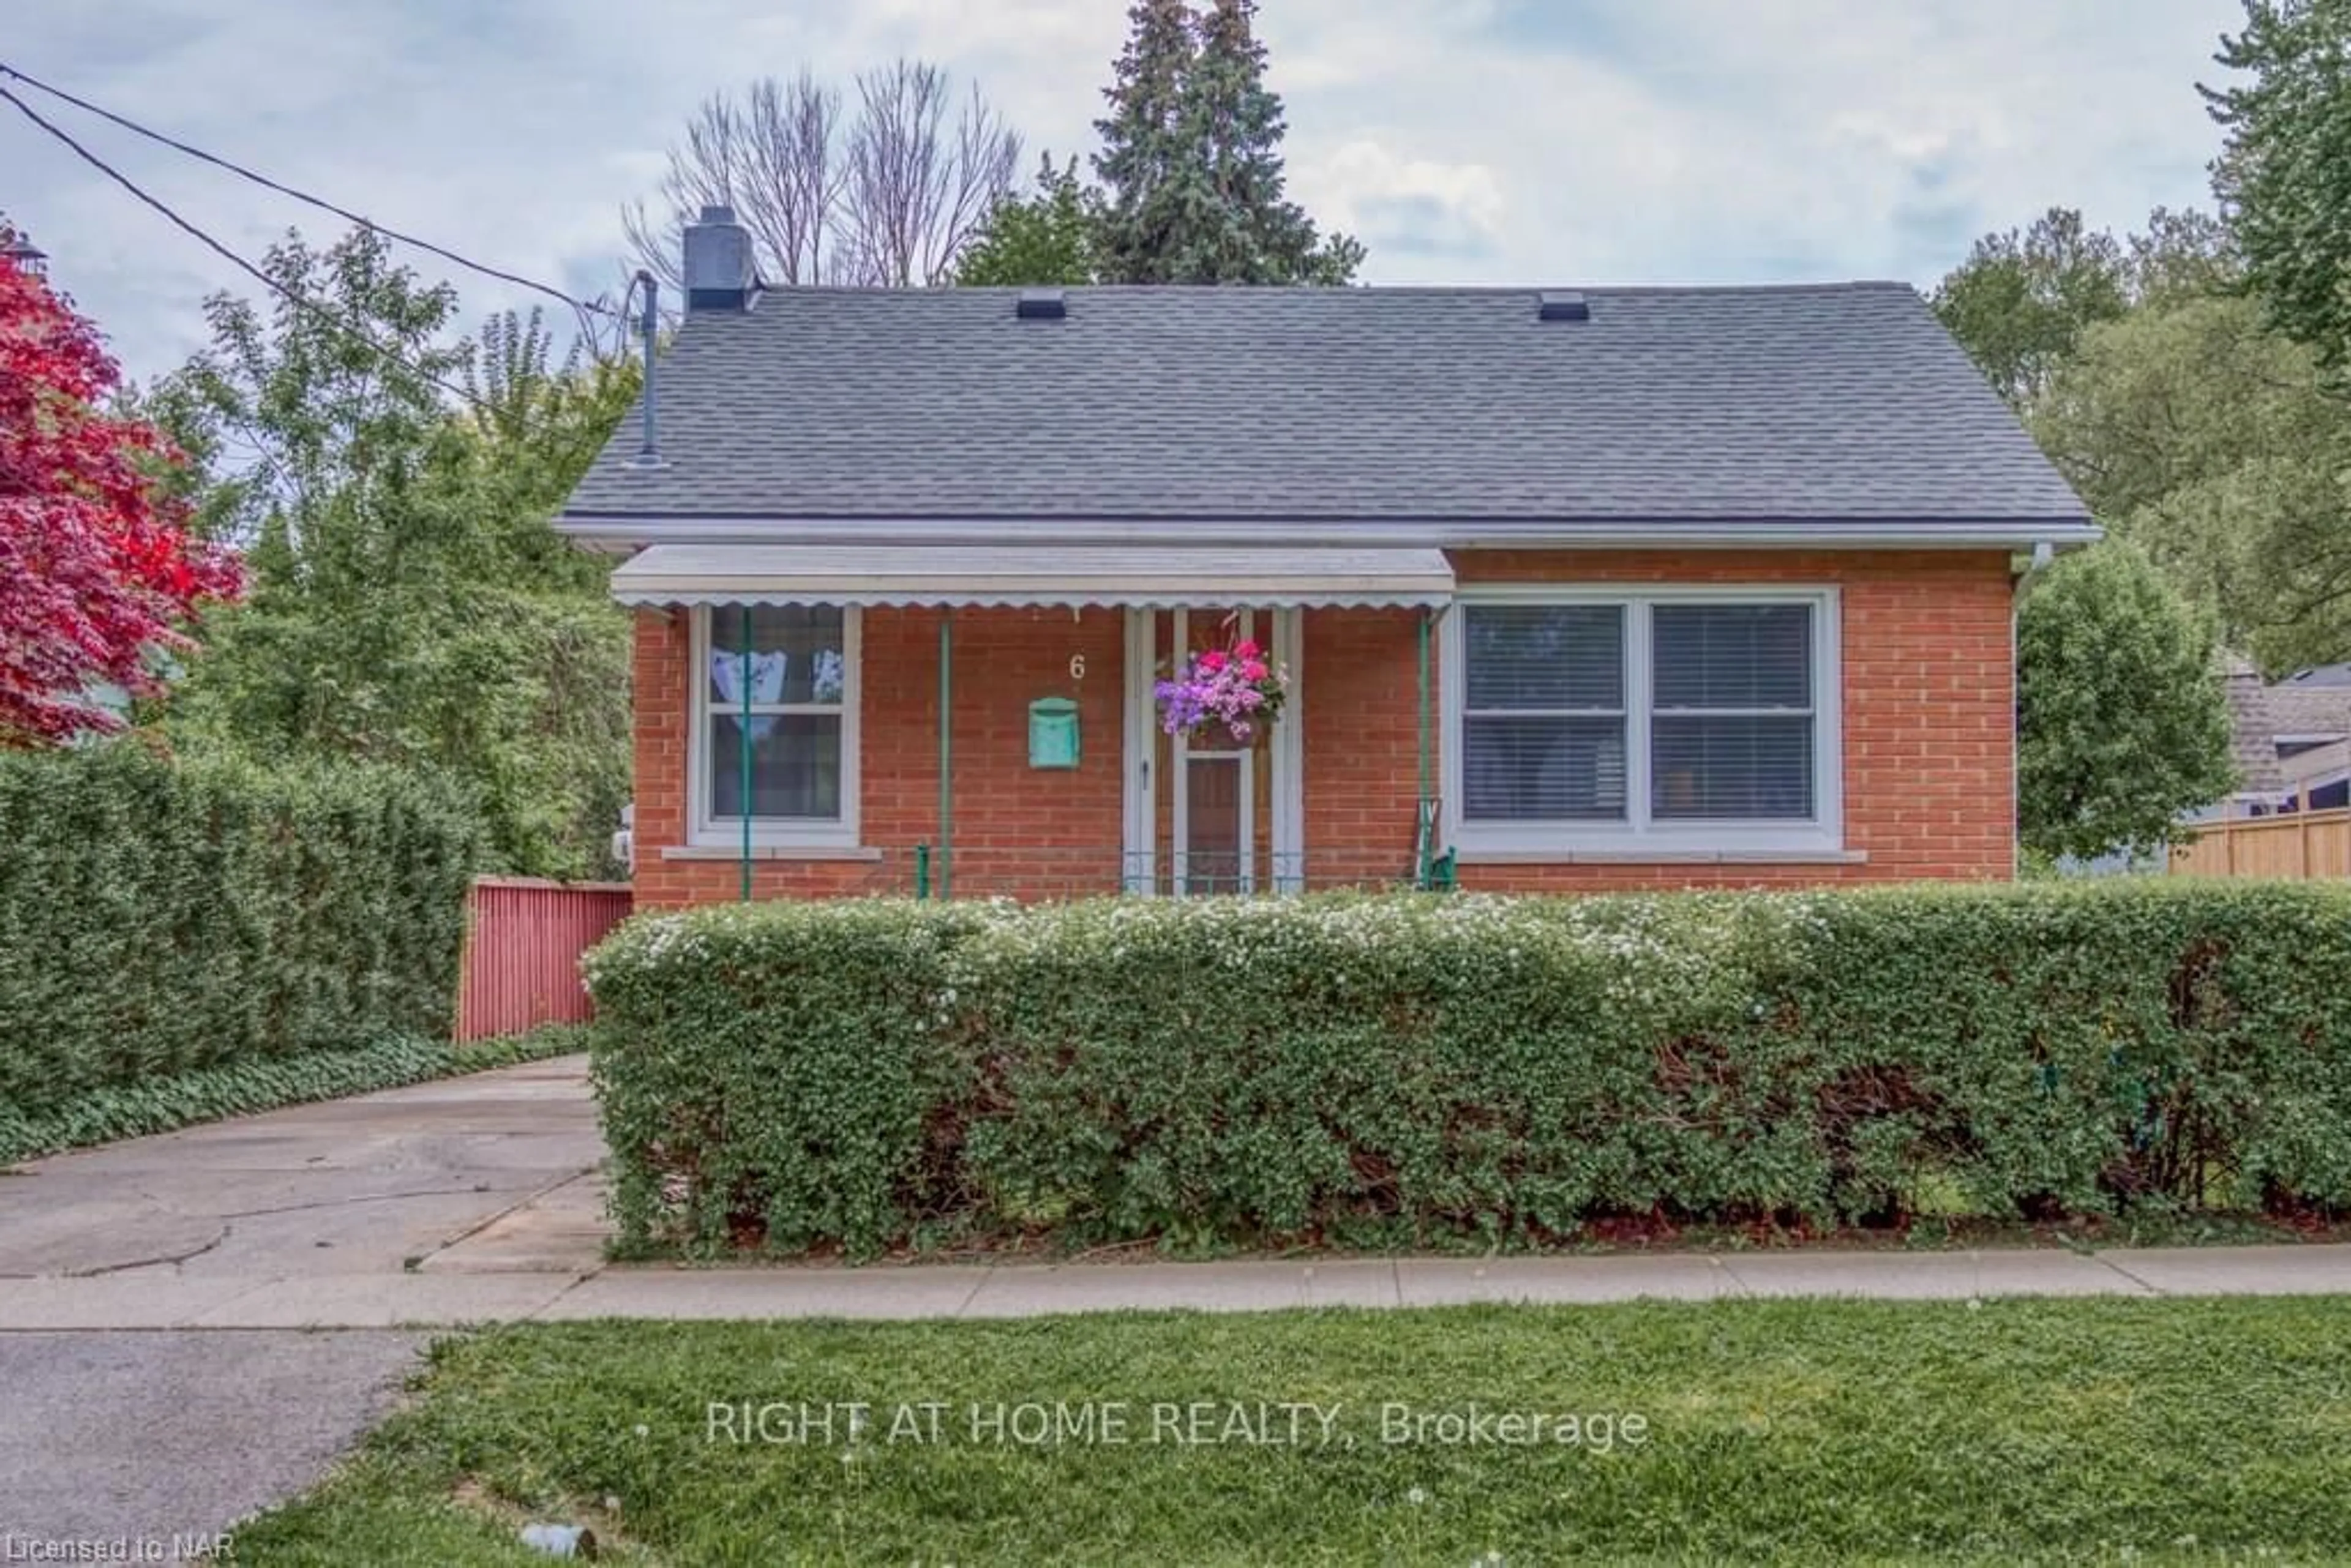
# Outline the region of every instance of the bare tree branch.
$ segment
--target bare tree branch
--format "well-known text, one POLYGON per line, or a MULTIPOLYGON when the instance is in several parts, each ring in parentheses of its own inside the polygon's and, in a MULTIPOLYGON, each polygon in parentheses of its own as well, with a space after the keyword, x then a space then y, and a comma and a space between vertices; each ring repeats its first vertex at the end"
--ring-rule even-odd
POLYGON ((827 241, 837 217, 844 180, 834 149, 841 99, 838 91, 822 87, 806 68, 786 88, 768 78, 753 86, 746 173, 738 187, 747 193, 743 210, 764 253, 778 261, 773 276, 782 283, 820 283, 837 280, 827 270, 833 261, 827 241))
POLYGON ((696 110, 651 203, 634 202, 623 210, 623 224, 638 262, 674 287, 679 284, 681 230, 705 204, 728 204, 752 235, 760 277, 775 284, 940 285, 998 199, 1011 187, 1021 140, 976 87, 949 133, 950 78, 938 67, 903 59, 859 77, 856 116, 844 124, 841 95, 804 70, 789 81, 763 78, 737 99, 716 94, 696 110))
POLYGON ((998 202, 1010 191, 1022 151, 1022 139, 1000 112, 990 108, 975 84, 957 123, 956 152, 943 200, 934 206, 934 219, 926 227, 931 247, 925 258, 925 282, 935 287, 951 277, 956 258, 983 225, 998 202))

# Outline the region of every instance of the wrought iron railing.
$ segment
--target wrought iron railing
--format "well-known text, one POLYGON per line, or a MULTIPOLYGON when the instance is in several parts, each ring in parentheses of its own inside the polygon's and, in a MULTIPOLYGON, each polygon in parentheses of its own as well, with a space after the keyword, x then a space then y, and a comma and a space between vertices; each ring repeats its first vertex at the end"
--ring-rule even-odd
POLYGON ((1389 852, 1331 850, 1238 857, 1230 852, 1134 852, 1116 847, 957 846, 949 851, 920 843, 903 861, 906 877, 888 890, 920 898, 1011 897, 1028 901, 1123 894, 1156 896, 1278 895, 1332 890, 1448 889, 1452 884, 1449 856, 1420 853, 1416 845, 1389 852))
POLYGON ((1449 890, 1454 886, 1453 857, 1438 847, 1439 817, 1433 800, 1422 808, 1409 837, 1401 834, 1394 848, 1331 848, 1283 852, 1134 851, 1113 845, 1040 844, 977 832, 971 840, 945 848, 930 842, 864 852, 862 863, 812 861, 784 867, 747 861, 744 896, 969 898, 1004 897, 1037 901, 1119 895, 1173 897, 1291 894, 1331 890, 1449 890))

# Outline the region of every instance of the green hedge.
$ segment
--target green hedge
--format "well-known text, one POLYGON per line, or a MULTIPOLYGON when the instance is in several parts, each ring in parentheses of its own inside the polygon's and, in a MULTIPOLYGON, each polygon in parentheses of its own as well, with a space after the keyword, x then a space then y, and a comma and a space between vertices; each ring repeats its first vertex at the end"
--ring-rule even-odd
POLYGON ((1871 1222, 1917 1213, 2034 1218, 2152 1205, 2184 1210, 2351 1205, 2351 889, 2145 879, 2102 884, 1541 900, 1419 895, 1093 903, 1017 909, 883 902, 749 905, 640 917, 589 956, 600 1019, 594 1055, 624 1244, 714 1249, 752 1236, 782 1251, 840 1241, 857 1252, 946 1234, 1056 1231, 1070 1239, 1397 1243, 1465 1236, 1507 1244, 1553 1242, 1606 1217, 1871 1222))
POLYGON ((357 767, 270 772, 230 763, 172 764, 128 743, 62 752, 0 754, 0 1105, 29 1116, 98 1091, 241 1062, 351 1048, 394 1035, 446 1036, 452 1018, 467 884, 481 857, 480 827, 464 798, 414 775, 357 767))

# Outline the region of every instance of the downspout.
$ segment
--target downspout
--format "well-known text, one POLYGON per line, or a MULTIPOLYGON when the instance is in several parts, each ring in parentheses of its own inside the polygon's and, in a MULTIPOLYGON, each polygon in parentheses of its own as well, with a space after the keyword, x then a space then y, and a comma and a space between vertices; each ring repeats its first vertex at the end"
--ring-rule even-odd
POLYGON ((934 881, 938 898, 951 897, 952 827, 951 822, 951 607, 941 606, 939 625, 938 836, 934 881))
POLYGON ((1429 706, 1431 612, 1424 610, 1417 627, 1417 742, 1418 799, 1424 803, 1429 796, 1430 772, 1429 740, 1429 706))
POLYGON ((1415 886, 1425 890, 1429 884, 1434 851, 1427 811, 1431 778, 1429 696, 1431 622, 1434 612, 1425 608, 1417 624, 1417 677, 1416 681, 1418 791, 1416 805, 1415 886))
POLYGON ((2017 764, 2019 703, 2019 621, 2022 598, 2032 578, 2053 563, 2055 550, 2052 541, 2043 540, 2034 543, 2027 567, 2018 575, 2011 597, 2010 668, 2011 688, 2009 707, 2011 729, 2011 881, 2021 877, 2024 871, 2021 833, 2021 779, 2017 764))

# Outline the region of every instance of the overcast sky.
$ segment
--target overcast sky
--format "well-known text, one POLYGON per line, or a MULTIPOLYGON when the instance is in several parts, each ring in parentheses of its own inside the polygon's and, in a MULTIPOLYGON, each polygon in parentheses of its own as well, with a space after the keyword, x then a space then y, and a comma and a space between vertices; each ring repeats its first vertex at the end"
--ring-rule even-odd
MULTIPOLYGON (((2216 135, 2196 95, 2219 35, 2242 16, 2236 0, 1265 0, 1260 22, 1288 110, 1290 189, 1316 218, 1367 242, 1366 282, 1580 283, 1899 278, 1931 284, 1983 230, 2021 224, 2052 204, 2079 205, 2097 225, 2134 226, 2151 206, 2202 204, 2216 135)), ((189 141, 480 259, 587 293, 611 285, 622 252, 618 208, 654 185, 664 148, 701 97, 805 64, 837 80, 904 52, 983 85, 1038 151, 1085 151, 1125 19, 1113 0, 127 0, 19 4, 0 33, 0 59, 189 141)), ((52 255, 51 277, 98 320, 134 376, 168 370, 202 343, 204 295, 249 283, 0 103, 0 207, 52 255)), ((253 256, 289 225, 323 242, 336 221, 33 96, 34 104, 238 251, 253 256)), ((459 273, 468 319, 528 297, 459 273)))

